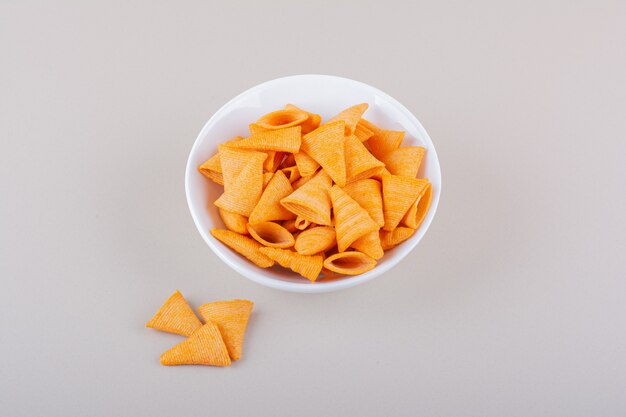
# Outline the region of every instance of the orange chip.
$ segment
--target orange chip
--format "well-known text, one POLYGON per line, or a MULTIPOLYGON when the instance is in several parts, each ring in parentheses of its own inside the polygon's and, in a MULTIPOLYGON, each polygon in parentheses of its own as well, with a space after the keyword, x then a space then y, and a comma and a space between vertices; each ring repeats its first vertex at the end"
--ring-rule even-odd
POLYGON ((300 172, 296 166, 289 166, 291 167, 283 168, 281 170, 283 173, 288 179, 290 183, 292 183, 300 178, 301 178, 300 172))
POLYGON ((217 183, 224 186, 221 167, 219 156, 219 152, 210 158, 198 167, 199 172, 208 178, 217 183))
POLYGON ((311 179, 312 179, 315 174, 312 174, 312 175, 304 177, 302 177, 296 180, 292 183, 292 187, 296 190, 299 188, 311 179))
MULTIPOLYGON (((301 134, 305 134, 318 128, 321 122, 321 115, 317 114, 306 112, 308 116, 307 120, 300 124, 302 130, 301 134)), ((287 104, 284 108, 289 109, 305 111, 291 104, 287 104)))
POLYGON ((379 181, 372 179, 365 179, 349 183, 342 189, 361 206, 367 211, 370 216, 376 223, 381 228, 384 224, 383 206, 382 195, 382 188, 379 181))
POLYGON ((308 228, 308 227, 313 224, 308 220, 298 216, 296 219, 294 224, 296 229, 299 231, 302 231, 308 228))
POLYGON ((425 217, 429 209, 431 203, 432 197, 432 187, 430 183, 426 185, 426 186, 413 205, 409 209, 402 221, 403 224, 411 228, 415 229, 419 228, 425 217))
POLYGON ((247 225, 248 231, 253 239, 265 246, 279 248, 288 248, 293 246, 295 242, 293 235, 287 230, 279 224, 271 222, 262 222, 254 225, 250 224, 247 225))
POLYGON ((380 174, 386 165, 374 157, 355 135, 351 135, 345 138, 345 153, 346 173, 347 183, 367 178, 380 174))
POLYGON ((416 177, 422 160, 424 156, 426 149, 418 146, 407 146, 393 150, 384 155, 382 159, 390 173, 394 175, 408 176, 414 178, 416 177))
POLYGON ((214 171, 219 173, 223 173, 222 172, 219 153, 216 153, 199 167, 199 170, 204 173, 203 170, 210 171, 214 171))
POLYGON ((166 301, 152 319, 145 326, 151 328, 163 331, 177 334, 185 336, 190 336, 196 330, 202 326, 202 324, 188 304, 180 292, 177 289, 166 301))
POLYGON ((284 267, 294 271, 313 282, 316 280, 320 273, 323 265, 323 257, 318 255, 312 256, 308 256, 299 254, 290 250, 265 247, 259 249, 263 254, 272 259, 284 267))
POLYGON ((363 208, 337 185, 333 185, 330 192, 334 214, 337 244, 339 252, 345 251, 354 241, 368 233, 379 230, 378 225, 373 221, 365 209, 363 208))
POLYGON ((362 142, 364 142, 374 135, 374 132, 368 128, 362 123, 363 118, 357 123, 356 127, 354 131, 354 135, 362 142))
MULTIPOLYGON (((198 168, 200 172, 212 180, 219 183, 221 185, 223 185, 221 161, 219 151, 206 161, 198 168)), ((243 138, 238 136, 226 142, 225 141, 225 145, 231 144, 243 139, 243 138)))
POLYGON ((218 208, 219 214, 226 228, 234 232, 241 234, 248 234, 246 226, 249 220, 244 216, 224 210, 225 209, 218 208))
POLYGON ((294 159, 301 176, 305 177, 313 175, 316 172, 320 165, 312 158, 304 152, 301 152, 294 154, 294 159))
POLYGON ((175 346, 161 355, 160 360, 162 365, 187 365, 191 364, 200 365, 225 366, 229 366, 231 362, 228 352, 217 325, 211 322, 207 322, 192 334, 189 338, 175 346))
MULTIPOLYGON (((301 151, 305 153, 315 160, 328 174, 332 178, 334 182, 341 186, 345 186, 346 180, 346 171, 344 145, 344 120, 339 120, 334 122, 324 124, 317 129, 302 137, 301 151)), ((302 175, 306 175, 304 171, 299 167, 302 175)), ((296 163, 298 163, 298 156, 296 156, 296 163)))
POLYGON ((327 124, 337 121, 341 120, 345 122, 345 135, 350 135, 354 132, 355 128, 361 117, 368 107, 368 103, 362 103, 357 105, 350 107, 344 110, 329 120, 327 124))
POLYGON ((376 260, 377 260, 383 257, 384 253, 381 243, 379 234, 378 230, 369 233, 363 236, 352 243, 351 247, 363 253, 376 260))
POLYGON ((263 175, 263 190, 265 189, 273 177, 274 175, 274 173, 270 172, 265 172, 263 175))
POLYGON ((252 136, 253 135, 258 134, 264 132, 268 130, 254 123, 249 125, 249 129, 252 136))
POLYGON ((262 246, 261 244, 250 238, 228 230, 218 229, 212 229, 211 232, 212 236, 251 261, 260 267, 267 268, 274 265, 274 261, 262 254, 259 250, 262 246))
POLYGON ((411 206, 416 200, 428 183, 427 179, 418 179, 407 177, 391 175, 385 175, 382 180, 383 198, 383 205, 385 222, 383 229, 387 231, 391 231, 396 228, 411 206))
POLYGON ((281 205, 279 201, 292 193, 293 189, 289 181, 282 171, 277 171, 271 178, 257 204, 251 213, 248 221, 253 224, 276 220, 288 220, 297 217, 281 205))
POLYGON ((310 228, 300 233, 296 238, 294 247, 299 254, 306 255, 313 255, 319 253, 325 252, 336 245, 336 237, 334 227, 324 226, 310 228))
POLYGON ((372 178, 378 180, 378 181, 382 181, 383 176, 386 175, 391 175, 391 174, 385 167, 382 172, 378 175, 373 176, 372 178))
POLYGON ((360 125, 364 128, 376 134, 383 130, 371 122, 363 118, 361 118, 358 123, 360 125))
POLYGON ((256 125, 264 129, 271 130, 283 129, 300 125, 306 121, 309 117, 307 113, 297 108, 289 108, 275 111, 267 114, 257 120, 256 125))
POLYGON ((274 151, 296 153, 300 149, 301 141, 301 128, 298 126, 283 129, 262 131, 255 134, 248 138, 234 142, 227 146, 239 149, 246 149, 266 151, 274 151))
POLYGON ((400 147, 405 134, 403 131, 381 130, 370 138, 367 142, 372 154, 379 160, 383 160, 386 154, 400 147))
POLYGON ((332 184, 331 180, 324 170, 320 170, 315 176, 291 194, 281 200, 281 204, 288 210, 300 217, 314 223, 322 225, 330 225, 331 220, 330 215, 331 207, 330 198, 328 193, 332 184))
POLYGON ((376 266, 377 262, 373 259, 363 253, 356 251, 350 251, 348 252, 343 252, 335 254, 325 259, 324 263, 324 267, 329 270, 338 273, 346 275, 356 275, 361 274, 370 270, 376 266))
POLYGON ((267 157, 266 153, 247 150, 241 150, 232 148, 226 145, 219 145, 218 147, 219 151, 218 156, 220 163, 220 171, 223 175, 225 184, 223 185, 226 187, 236 186, 239 176, 244 167, 251 163, 259 164, 259 161, 263 163, 267 157), (222 165, 226 165, 226 170, 222 169, 222 165), (226 159, 225 163, 222 159, 226 159))
POLYGON ((224 181, 224 193, 214 204, 223 209, 248 217, 256 205, 261 196, 263 187, 263 162, 267 156, 265 153, 259 152, 236 149, 225 146, 220 146, 219 149, 224 181))
POLYGON ((203 175, 211 180, 216 183, 223 186, 224 184, 223 178, 222 174, 217 172, 211 171, 201 170, 203 171, 200 171, 203 175))
POLYGON ((217 325, 221 334, 229 355, 232 360, 239 360, 241 357, 242 349, 246 327, 253 308, 253 302, 246 300, 240 300, 236 300, 212 302, 203 305, 198 308, 200 314, 206 322, 213 322, 217 325))
POLYGON ((267 155, 268 155, 263 166, 264 170, 271 172, 275 172, 278 168, 284 156, 284 152, 270 151, 266 151, 267 155))
POLYGON ((380 230, 380 235, 381 245, 384 250, 389 250, 410 238, 415 232, 415 229, 410 228, 406 227, 398 227, 391 232, 380 230))

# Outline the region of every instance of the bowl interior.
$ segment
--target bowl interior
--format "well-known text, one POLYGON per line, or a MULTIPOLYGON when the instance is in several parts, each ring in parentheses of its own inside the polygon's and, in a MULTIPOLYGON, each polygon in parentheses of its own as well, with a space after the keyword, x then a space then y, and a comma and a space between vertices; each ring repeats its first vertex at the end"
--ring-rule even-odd
POLYGON ((351 286, 371 279, 389 270, 413 249, 428 229, 437 208, 441 189, 441 174, 436 151, 427 133, 417 119, 402 105, 386 94, 368 85, 356 81, 338 77, 319 75, 300 75, 277 79, 261 84, 246 91, 225 104, 207 123, 199 134, 188 159, 185 182, 188 205, 198 230, 206 242, 218 256, 239 273, 255 281, 268 286, 285 290, 304 292, 322 292, 351 286), (197 167, 215 153, 219 144, 238 136, 249 137, 248 125, 264 114, 281 108, 288 103, 294 104, 310 112, 319 113, 326 120, 345 108, 366 101, 370 106, 363 116, 382 128, 407 131, 402 145, 418 145, 426 148, 427 152, 418 176, 429 178, 433 188, 433 198, 429 212, 420 228, 409 240, 386 253, 373 270, 359 276, 325 279, 312 283, 279 266, 266 269, 259 268, 217 241, 210 235, 209 230, 215 227, 224 228, 216 207, 212 203, 222 192, 222 187, 212 182, 197 171, 197 167))

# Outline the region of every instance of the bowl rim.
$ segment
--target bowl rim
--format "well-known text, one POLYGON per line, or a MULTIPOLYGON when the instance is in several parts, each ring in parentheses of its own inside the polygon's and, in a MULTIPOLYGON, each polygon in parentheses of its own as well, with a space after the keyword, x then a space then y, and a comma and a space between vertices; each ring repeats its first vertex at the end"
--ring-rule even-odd
POLYGON ((348 78, 333 75, 315 74, 300 74, 276 78, 253 86, 240 93, 224 104, 212 115, 199 132, 189 153, 185 169, 185 192, 187 204, 197 230, 205 242, 218 257, 236 272, 255 282, 268 287, 289 292, 308 293, 320 293, 349 288, 369 281, 384 274, 400 263, 406 256, 414 250, 427 232, 435 216, 439 203, 442 187, 441 167, 435 147, 426 130, 418 119, 400 102, 388 94, 368 84, 348 78), (197 172, 196 167, 192 165, 192 158, 200 144, 201 140, 226 111, 230 111, 230 105, 244 96, 289 79, 331 79, 354 84, 362 88, 368 89, 391 103, 413 123, 419 132, 422 139, 428 142, 429 148, 428 154, 436 162, 435 166, 439 177, 438 192, 434 193, 429 212, 419 229, 420 236, 407 247, 401 252, 388 261, 378 266, 368 273, 327 282, 321 281, 313 283, 307 282, 289 282, 266 277, 250 269, 244 268, 234 262, 217 247, 217 242, 210 238, 210 233, 202 229, 198 218, 193 208, 191 200, 190 175, 197 172))

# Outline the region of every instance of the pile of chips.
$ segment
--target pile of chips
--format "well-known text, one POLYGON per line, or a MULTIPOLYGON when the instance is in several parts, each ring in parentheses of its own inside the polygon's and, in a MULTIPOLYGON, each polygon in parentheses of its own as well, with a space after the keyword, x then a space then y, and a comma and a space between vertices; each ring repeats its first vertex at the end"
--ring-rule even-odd
POLYGON ((432 187, 428 179, 416 177, 427 150, 419 146, 401 146, 406 132, 382 129, 362 117, 369 105, 363 103, 344 110, 323 124, 320 116, 291 105, 265 115, 249 126, 250 137, 237 137, 218 146, 218 152, 200 166, 199 171, 213 181, 224 186, 224 193, 214 202, 226 229, 211 229, 212 236, 263 269, 279 263, 313 282, 320 277, 361 274, 374 268, 386 251, 410 238, 419 227, 428 212, 432 196, 432 187))
POLYGON ((243 341, 248 321, 254 304, 247 300, 240 300, 218 301, 205 304, 197 308, 204 321, 204 325, 197 317, 180 292, 176 290, 155 315, 145 326, 150 328, 189 337, 161 355, 160 360, 163 365, 185 365, 192 364, 222 366, 229 366, 232 360, 237 360, 241 359, 243 341))

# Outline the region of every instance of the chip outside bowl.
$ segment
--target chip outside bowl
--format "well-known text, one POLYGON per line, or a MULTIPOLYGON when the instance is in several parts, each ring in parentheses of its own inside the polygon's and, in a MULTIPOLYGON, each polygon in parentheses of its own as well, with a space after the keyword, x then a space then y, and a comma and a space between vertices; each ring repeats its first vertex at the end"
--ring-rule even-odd
POLYGON ((221 107, 208 121, 199 134, 190 152, 185 172, 185 189, 187 201, 194 222, 201 236, 214 253, 230 267, 250 280, 269 287, 290 292, 313 293, 333 291, 350 287, 369 281, 384 274, 396 265, 414 249, 427 231, 436 213, 441 191, 441 172, 436 150, 428 134, 416 117, 396 100, 374 87, 350 79, 326 75, 297 75, 280 78, 257 85, 240 94, 221 107), (319 113, 325 121, 345 108, 366 101, 370 106, 363 117, 386 129, 407 131, 403 145, 418 145, 426 148, 427 152, 418 176, 429 178, 433 188, 432 202, 428 213, 421 226, 411 238, 394 249, 387 251, 374 269, 358 276, 349 276, 312 282, 278 266, 267 269, 259 268, 212 237, 209 229, 224 227, 217 210, 211 203, 220 196, 222 187, 214 183, 198 172, 197 167, 217 151, 217 145, 238 136, 248 136, 248 125, 267 113, 281 108, 289 103, 311 112, 319 113))

